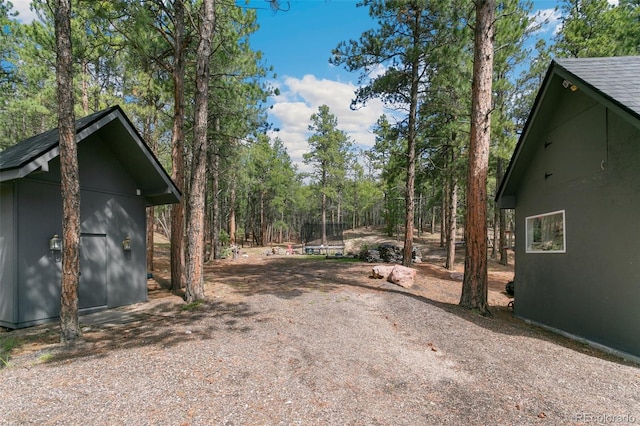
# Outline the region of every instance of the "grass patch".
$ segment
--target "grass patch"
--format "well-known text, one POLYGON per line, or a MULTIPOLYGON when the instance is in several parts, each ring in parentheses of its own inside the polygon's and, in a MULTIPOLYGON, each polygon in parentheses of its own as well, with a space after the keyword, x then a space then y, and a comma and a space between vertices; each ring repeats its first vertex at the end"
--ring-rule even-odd
POLYGON ((183 311, 190 311, 188 312, 194 311, 201 308, 203 304, 203 300, 198 300, 191 303, 182 306, 181 309, 183 311))
POLYGON ((347 256, 343 257, 338 257, 327 259, 328 260, 329 260, 346 263, 362 263, 363 261, 357 257, 347 256))
POLYGON ((362 260, 356 257, 348 256, 343 256, 337 257, 329 256, 329 258, 325 255, 304 255, 302 256, 298 256, 292 257, 292 259, 305 260, 316 260, 320 261, 320 260, 324 261, 328 260, 340 262, 345 262, 349 263, 356 262, 362 262, 362 260))
POLYGON ((45 363, 50 362, 54 358, 53 354, 49 353, 45 353, 38 357, 38 363, 45 363))
POLYGON ((0 367, 5 367, 9 365, 10 354, 13 349, 20 344, 17 338, 13 336, 0 336, 0 367))

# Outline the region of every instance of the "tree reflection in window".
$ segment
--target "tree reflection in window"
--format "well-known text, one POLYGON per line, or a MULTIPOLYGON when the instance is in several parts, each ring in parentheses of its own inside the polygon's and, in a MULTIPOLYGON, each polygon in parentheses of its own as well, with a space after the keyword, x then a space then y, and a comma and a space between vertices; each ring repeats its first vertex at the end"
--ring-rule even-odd
POLYGON ((526 217, 526 252, 565 252, 565 246, 564 211, 558 211, 535 216, 526 217))

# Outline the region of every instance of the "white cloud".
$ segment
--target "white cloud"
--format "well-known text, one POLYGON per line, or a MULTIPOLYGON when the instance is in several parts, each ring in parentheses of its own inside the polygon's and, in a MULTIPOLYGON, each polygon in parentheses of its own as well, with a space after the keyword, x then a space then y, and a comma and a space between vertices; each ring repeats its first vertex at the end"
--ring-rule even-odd
POLYGON ((271 137, 279 137, 284 143, 293 162, 297 164, 300 171, 309 171, 302 162, 302 154, 308 151, 307 139, 311 134, 308 130, 311 114, 318 112, 318 106, 327 105, 331 113, 337 117, 339 129, 345 131, 357 147, 365 149, 372 147, 375 141, 375 136, 371 130, 377 120, 385 111, 382 102, 378 100, 372 100, 364 107, 357 110, 350 110, 351 101, 355 96, 354 92, 357 88, 354 84, 325 79, 319 79, 313 75, 308 74, 301 78, 286 77, 278 84, 281 94, 275 98, 275 102, 269 113, 271 117, 280 131, 271 133, 271 137))
POLYGON ((29 23, 37 19, 37 15, 32 11, 30 9, 31 0, 10 0, 13 5, 13 9, 19 12, 18 16, 15 18, 19 21, 23 23, 29 23))
POLYGON ((561 28, 561 21, 562 15, 560 11, 556 8, 552 8, 548 9, 541 9, 536 11, 531 17, 533 20, 532 26, 541 26, 537 32, 542 33, 550 33, 554 35, 558 33, 561 28))
MULTIPOLYGON (((531 15, 533 22, 530 26, 541 26, 537 32, 542 33, 549 33, 555 36, 562 28, 562 13, 557 7, 555 8, 540 9, 531 15)), ((610 6, 617 7, 619 4, 619 0, 607 0, 607 2, 610 6)))

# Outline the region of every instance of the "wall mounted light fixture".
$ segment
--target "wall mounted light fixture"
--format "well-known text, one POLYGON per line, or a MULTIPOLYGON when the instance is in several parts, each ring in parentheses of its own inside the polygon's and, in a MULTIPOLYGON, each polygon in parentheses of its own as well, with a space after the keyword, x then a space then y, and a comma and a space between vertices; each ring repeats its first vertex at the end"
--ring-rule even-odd
POLYGON ((49 241, 49 249, 51 258, 56 262, 60 262, 62 257, 62 241, 58 235, 59 234, 54 234, 49 241))
POLYGON ((565 79, 566 80, 563 80, 562 84, 565 89, 569 89, 573 92, 577 91, 577 86, 571 82, 565 79))
POLYGON ((131 240, 130 236, 126 236, 124 240, 122 242, 122 246, 124 251, 131 251, 131 240))
POLYGON ((52 252, 60 252, 62 247, 61 240, 57 234, 56 235, 55 233, 49 241, 49 250, 52 252))

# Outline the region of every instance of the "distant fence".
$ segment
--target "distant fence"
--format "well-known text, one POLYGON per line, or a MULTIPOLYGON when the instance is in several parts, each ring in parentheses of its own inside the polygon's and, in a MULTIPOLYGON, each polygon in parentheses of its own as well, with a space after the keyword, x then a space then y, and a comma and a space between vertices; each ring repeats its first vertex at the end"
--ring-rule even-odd
MULTIPOLYGON (((322 237, 322 223, 307 223, 309 222, 303 224, 301 232, 301 239, 303 244, 315 244, 320 245, 322 237)), ((326 228, 327 242, 340 242, 341 245, 343 241, 343 231, 348 229, 346 224, 342 223, 327 223, 326 228)))

